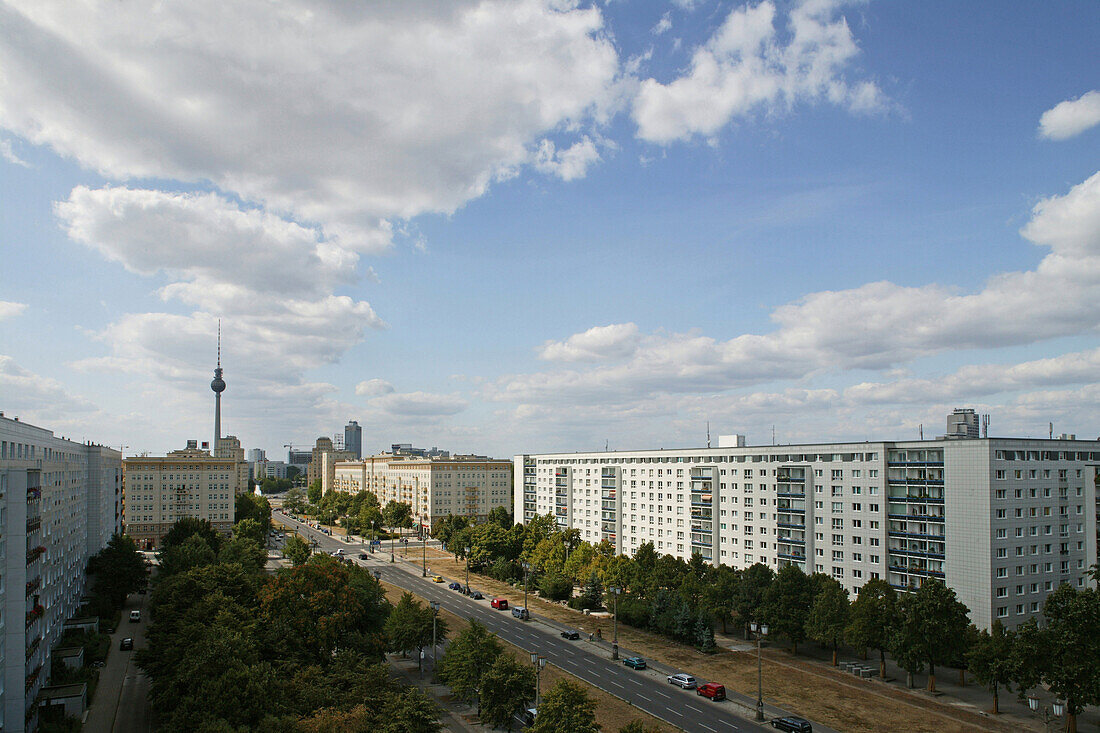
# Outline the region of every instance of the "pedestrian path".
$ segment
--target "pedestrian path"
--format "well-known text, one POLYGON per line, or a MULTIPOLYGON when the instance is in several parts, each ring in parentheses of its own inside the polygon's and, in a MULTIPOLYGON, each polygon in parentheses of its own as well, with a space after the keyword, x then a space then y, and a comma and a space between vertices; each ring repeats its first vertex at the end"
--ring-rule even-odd
POLYGON ((388 655, 387 657, 392 671, 406 684, 416 687, 429 696, 442 709, 441 722, 447 730, 456 733, 482 733, 491 729, 477 722, 476 708, 453 698, 448 687, 433 682, 429 673, 425 672, 424 679, 420 678, 416 659, 403 659, 398 655, 388 655))

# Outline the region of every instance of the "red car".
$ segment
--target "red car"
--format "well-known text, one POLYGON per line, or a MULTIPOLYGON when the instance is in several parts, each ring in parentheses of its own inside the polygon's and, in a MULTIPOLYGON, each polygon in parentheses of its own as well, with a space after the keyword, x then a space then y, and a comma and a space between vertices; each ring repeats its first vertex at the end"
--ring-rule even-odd
POLYGON ((723 685, 715 683, 707 683, 697 687, 697 694, 711 699, 715 701, 725 700, 726 696, 725 689, 723 685))
POLYGON ((498 610, 507 610, 509 607, 508 600, 503 598, 494 598, 491 602, 491 607, 498 610))

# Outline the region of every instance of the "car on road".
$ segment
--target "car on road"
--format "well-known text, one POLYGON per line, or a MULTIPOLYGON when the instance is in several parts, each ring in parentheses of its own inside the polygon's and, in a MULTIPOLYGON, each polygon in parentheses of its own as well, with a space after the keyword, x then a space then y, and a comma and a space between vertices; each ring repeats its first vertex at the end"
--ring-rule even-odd
POLYGON ((361 552, 360 554, 359 552, 358 558, 361 560, 368 560, 370 556, 366 553, 361 552))
POLYGON ((140 610, 132 610, 129 615, 129 622, 136 623, 141 621, 141 614, 140 610))
POLYGON ((482 600, 484 597, 482 593, 478 591, 473 591, 470 595, 471 598, 475 600, 482 600))
POLYGON ((623 664, 636 670, 645 670, 647 667, 646 661, 640 657, 630 657, 623 660, 623 664))
POLYGON ((528 609, 524 607, 516 607, 512 609, 512 614, 513 616, 522 620, 528 620, 530 616, 528 609))
POLYGON ((491 607, 497 610, 507 610, 509 607, 508 600, 503 598, 494 598, 491 602, 491 607))
POLYGON ((726 699, 726 694, 724 686, 716 683, 706 683, 697 687, 696 691, 699 696, 703 696, 709 698, 714 701, 718 701, 726 699))
POLYGON ((344 550, 342 549, 338 549, 334 551, 333 551, 332 555, 335 557, 339 557, 344 555, 344 550))
POLYGON ((444 580, 441 576, 437 575, 432 578, 433 582, 438 583, 442 583, 445 581, 444 580))
POLYGON ((448 585, 448 588, 451 590, 459 591, 463 590, 462 584, 457 582, 453 582, 448 585))
POLYGON ((567 630, 560 633, 561 637, 570 640, 577 640, 581 637, 578 632, 574 630, 567 630))
POLYGON ((92 668, 103 668, 105 665, 105 661, 100 660, 96 660, 91 663, 92 668))
POLYGON ((788 716, 771 720, 771 727, 792 733, 812 733, 812 727, 809 721, 799 717, 793 716, 788 716))
POLYGON ((125 637, 120 642, 120 651, 129 651, 133 649, 133 639, 129 637, 125 637))
POLYGON ((696 688, 696 681, 693 676, 682 673, 678 673, 667 677, 667 683, 674 684, 684 689, 692 689, 696 688))

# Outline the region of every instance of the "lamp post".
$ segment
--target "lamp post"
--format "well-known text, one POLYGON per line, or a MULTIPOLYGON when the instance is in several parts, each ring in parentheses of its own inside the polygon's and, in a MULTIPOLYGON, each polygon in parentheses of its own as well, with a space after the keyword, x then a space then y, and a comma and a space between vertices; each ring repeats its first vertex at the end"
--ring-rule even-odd
POLYGON ((391 527, 391 563, 395 563, 395 540, 396 536, 395 527, 391 527))
POLYGON ((440 604, 435 601, 431 601, 430 605, 433 615, 433 627, 432 650, 432 666, 433 674, 436 664, 436 622, 440 604))
POLYGON ((540 701, 540 682, 541 672, 547 662, 546 658, 539 656, 536 652, 532 652, 530 655, 533 666, 534 665, 536 673, 536 691, 535 708, 538 709, 540 701))
POLYGON ((618 586, 611 586, 607 589, 614 596, 613 633, 612 658, 614 660, 618 660, 617 625, 617 604, 618 596, 622 593, 622 588, 618 586))
POLYGON ((765 721, 764 709, 762 695, 762 676, 761 653, 761 639, 768 634, 768 625, 754 622, 750 624, 750 629, 757 635, 758 679, 758 693, 756 713, 756 721, 765 721))
POLYGON ((521 565, 524 571, 524 609, 528 609, 528 575, 533 566, 526 562, 522 562, 521 565))
POLYGON ((1062 717, 1064 713, 1064 703, 1057 700, 1053 701, 1050 706, 1043 705, 1040 710, 1040 701, 1038 697, 1032 695, 1028 697, 1028 702, 1030 709, 1034 712, 1038 712, 1043 723, 1045 730, 1049 731, 1051 722, 1062 717))
POLYGON ((409 539, 407 538, 402 538, 403 548, 403 556, 407 557, 408 549, 408 545, 409 539))
POLYGON ((469 555, 472 548, 468 545, 464 549, 465 559, 465 584, 464 593, 469 596, 469 555))
POLYGON ((422 577, 426 577, 427 574, 426 569, 426 545, 428 537, 428 534, 422 523, 421 529, 422 539, 422 577))

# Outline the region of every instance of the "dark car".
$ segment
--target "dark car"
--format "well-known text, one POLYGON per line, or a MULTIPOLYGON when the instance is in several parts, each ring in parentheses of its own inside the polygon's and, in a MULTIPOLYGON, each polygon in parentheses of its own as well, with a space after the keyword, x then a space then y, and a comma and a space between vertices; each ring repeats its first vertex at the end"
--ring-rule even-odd
POLYGON ((809 721, 799 717, 793 716, 773 719, 771 722, 772 727, 793 733, 812 733, 812 727, 809 721))
POLYGON ((578 632, 574 630, 570 630, 568 631, 562 631, 560 635, 563 638, 570 640, 577 640, 581 637, 578 632))
POLYGON ((366 552, 362 552, 358 554, 358 559, 363 560, 369 560, 369 556, 366 552))
POLYGON ((462 584, 457 582, 452 582, 447 586, 451 590, 459 591, 463 589, 462 584))
POLYGON ((623 660, 624 665, 637 670, 643 670, 647 668, 646 661, 640 657, 631 657, 623 660))
POLYGON ((469 595, 475 600, 482 600, 484 597, 482 593, 478 591, 474 591, 469 595))
POLYGON ((129 637, 125 637, 120 642, 120 651, 129 651, 133 649, 133 639, 129 637))

